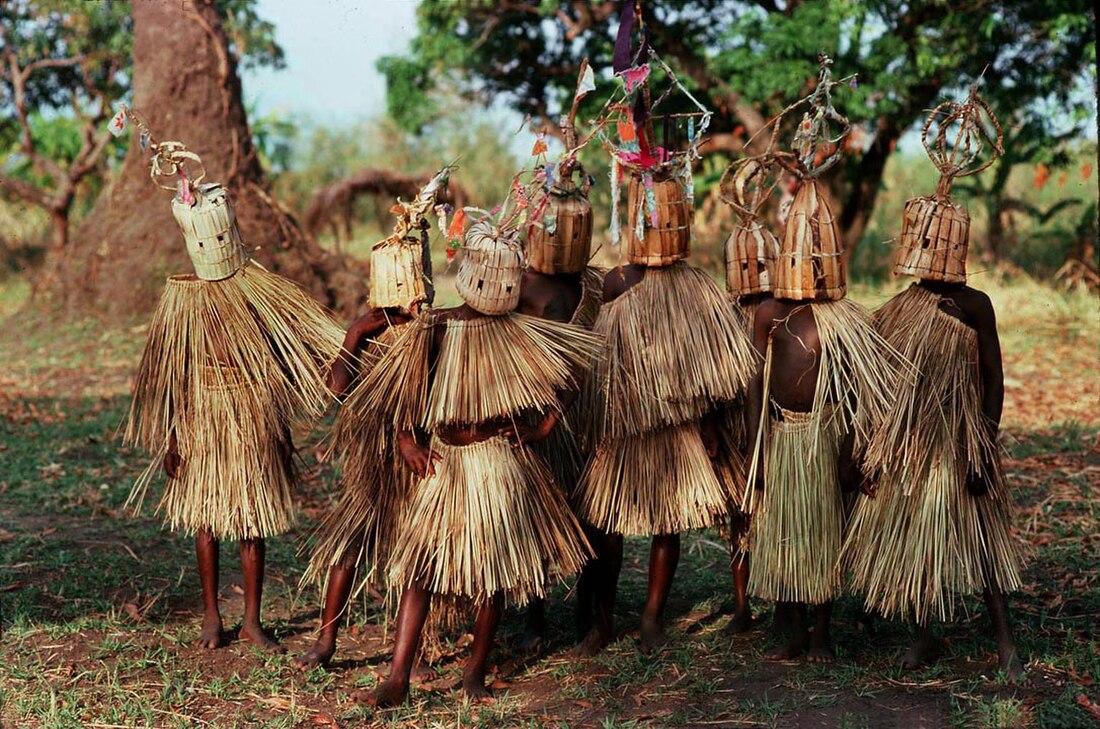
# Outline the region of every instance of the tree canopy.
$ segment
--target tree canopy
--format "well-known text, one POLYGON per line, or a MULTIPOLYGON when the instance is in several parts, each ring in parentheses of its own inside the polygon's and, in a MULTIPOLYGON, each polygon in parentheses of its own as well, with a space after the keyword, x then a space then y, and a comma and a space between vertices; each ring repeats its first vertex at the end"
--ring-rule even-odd
MULTIPOLYGON (((1095 11, 1086 0, 962 0, 950 3, 933 0, 820 0, 814 3, 797 0, 643 0, 642 6, 650 43, 715 110, 705 153, 733 155, 779 110, 807 93, 815 76, 817 54, 827 52, 834 58, 837 77, 858 73, 858 84, 834 99, 859 129, 831 186, 842 203, 841 227, 850 250, 861 237, 879 190, 886 161, 900 139, 942 96, 961 96, 976 81, 999 113, 1029 124, 1048 138, 1086 124, 1092 99, 1080 93, 1087 74, 1095 74, 1095 11)), ((418 9, 418 30, 407 55, 383 59, 378 68, 387 76, 390 114, 414 131, 432 120, 433 92, 452 86, 473 99, 501 100, 522 113, 550 124, 572 96, 580 61, 587 56, 596 69, 603 69, 600 93, 589 95, 579 115, 595 109, 612 86, 609 69, 620 4, 609 0, 477 0, 461 3, 425 0, 418 9)))

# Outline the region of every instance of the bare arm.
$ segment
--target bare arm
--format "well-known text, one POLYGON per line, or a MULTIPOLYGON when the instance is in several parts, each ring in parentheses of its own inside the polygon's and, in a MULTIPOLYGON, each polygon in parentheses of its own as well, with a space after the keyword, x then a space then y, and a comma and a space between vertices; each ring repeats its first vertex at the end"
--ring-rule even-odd
MULTIPOLYGON (((1004 391, 1003 366, 995 315, 991 302, 984 294, 980 294, 975 306, 973 314, 975 319, 978 349, 978 363, 982 389, 982 411, 986 419, 985 426, 989 428, 991 439, 995 441, 1003 411, 1004 391)), ((970 493, 977 496, 987 493, 989 486, 982 473, 976 473, 972 466, 967 475, 967 487, 970 493)), ((984 474, 992 474, 995 467, 993 463, 984 463, 983 469, 984 474)))
POLYGON ((332 366, 327 383, 330 390, 339 397, 347 391, 358 372, 359 357, 366 346, 389 326, 389 321, 384 312, 378 309, 372 309, 348 328, 339 356, 332 366))
MULTIPOLYGON (((761 426, 761 418, 763 407, 764 371, 770 327, 772 322, 772 306, 767 302, 757 308, 752 327, 752 337, 753 345, 759 355, 756 369, 749 382, 746 401, 747 412, 746 418, 748 445, 747 462, 752 463, 757 450, 758 433, 761 426)), ((763 489, 763 469, 758 467, 753 488, 763 489)), ((759 454, 762 460, 764 454, 759 454)))

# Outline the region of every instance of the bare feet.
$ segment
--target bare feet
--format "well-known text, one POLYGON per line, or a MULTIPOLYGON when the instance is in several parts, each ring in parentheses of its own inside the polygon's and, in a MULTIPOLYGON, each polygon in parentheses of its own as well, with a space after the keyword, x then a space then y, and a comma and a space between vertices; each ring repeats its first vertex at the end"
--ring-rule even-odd
POLYGON ((919 632, 917 637, 903 658, 901 667, 905 670, 913 670, 930 664, 936 661, 943 652, 943 645, 940 640, 930 635, 919 632))
POLYGON ((806 653, 806 660, 811 663, 826 664, 834 664, 836 660, 835 651, 830 638, 826 635, 818 636, 816 629, 810 636, 808 649, 806 653))
POLYGON ((725 629, 726 634, 733 635, 744 633, 752 629, 754 623, 751 611, 747 610, 743 611, 736 611, 731 620, 725 629))
POLYGON ((588 631, 586 636, 574 647, 572 654, 576 657, 586 658, 595 656, 605 648, 611 641, 610 635, 594 627, 588 631))
POLYGON ((381 708, 395 707, 405 702, 409 692, 408 683, 403 682, 389 678, 370 692, 356 691, 351 696, 356 702, 369 704, 381 708))
POLYGON ((210 650, 220 648, 228 644, 228 639, 224 631, 221 619, 217 616, 204 618, 203 624, 199 636, 192 644, 210 650))
POLYGON ((482 701, 492 698, 492 693, 485 685, 485 678, 484 673, 467 671, 463 674, 462 687, 464 692, 471 701, 482 701))
POLYGON ((265 652, 280 653, 284 653, 286 649, 265 631, 259 624, 253 625, 242 625, 238 637, 251 643, 265 652))
POLYGON ((316 641, 308 652, 292 659, 293 664, 302 671, 307 671, 319 667, 327 667, 335 651, 335 639, 322 635, 316 641))
POLYGON ((648 617, 643 614, 640 625, 640 647, 643 653, 649 653, 658 649, 667 642, 667 635, 659 619, 648 617))
POLYGON ((806 635, 792 635, 787 641, 764 655, 765 660, 790 660, 801 656, 806 650, 806 635))

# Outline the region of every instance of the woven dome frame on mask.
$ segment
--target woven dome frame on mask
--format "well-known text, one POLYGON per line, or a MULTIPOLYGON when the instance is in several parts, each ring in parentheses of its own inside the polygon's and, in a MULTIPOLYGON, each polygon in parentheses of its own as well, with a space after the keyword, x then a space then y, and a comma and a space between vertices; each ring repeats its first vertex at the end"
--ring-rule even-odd
POLYGON ((998 121, 984 100, 972 88, 965 103, 943 102, 931 112, 922 130, 922 143, 940 174, 935 195, 910 198, 904 208, 902 234, 894 268, 896 275, 910 275, 923 279, 962 283, 966 281, 966 263, 969 241, 970 218, 965 206, 955 203, 949 195, 955 178, 973 175, 989 167, 1003 152, 1003 133, 998 121), (948 133, 954 124, 958 124, 958 132, 953 143, 948 142, 948 133), (991 150, 989 158, 978 165, 979 158, 987 148, 991 150), (933 125, 939 125, 932 144, 929 139, 933 125))
POLYGON ((768 173, 775 171, 776 166, 769 156, 745 158, 729 166, 720 181, 719 190, 721 199, 733 208, 738 219, 724 245, 727 289, 733 295, 741 296, 771 292, 773 288, 775 262, 778 255, 779 241, 763 220, 760 211, 770 197, 779 182, 779 177, 768 173))
MULTIPOLYGON (((532 203, 538 208, 545 201, 540 221, 529 225, 527 235, 528 266, 533 270, 546 274, 569 274, 580 273, 586 268, 590 255, 593 224, 592 207, 587 196, 588 184, 577 186, 572 179, 573 170, 569 169, 568 175, 548 190, 540 193, 532 203)), ((581 174, 587 180, 583 167, 577 166, 581 174)))
POLYGON ((159 182, 158 177, 176 177, 182 174, 188 161, 202 166, 201 159, 178 142, 169 141, 158 144, 152 162, 150 175, 164 189, 180 189, 179 184, 186 184, 191 201, 185 200, 181 190, 172 201, 172 212, 184 237, 186 247, 196 275, 201 279, 211 281, 223 280, 232 276, 249 261, 250 257, 239 232, 232 201, 226 188, 219 183, 201 183, 206 173, 205 168, 193 178, 182 177, 183 182, 169 186, 159 182))
POLYGON ((811 95, 786 109, 772 121, 772 141, 768 149, 774 148, 782 119, 786 113, 804 104, 808 104, 792 141, 792 152, 770 152, 775 162, 800 180, 789 210, 775 268, 773 293, 776 297, 794 300, 838 300, 846 295, 846 268, 840 231, 826 193, 817 181, 818 177, 840 161, 843 141, 850 131, 850 122, 834 108, 831 101, 831 88, 843 82, 831 80, 831 59, 822 55, 817 86, 811 95), (839 130, 834 136, 830 134, 829 124, 838 124, 839 130))
POLYGON ((526 265, 525 256, 520 243, 519 232, 513 228, 500 228, 490 220, 484 219, 473 224, 464 236, 463 256, 456 279, 456 287, 460 295, 469 306, 482 314, 491 315, 501 315, 513 311, 519 303, 520 285, 526 265))

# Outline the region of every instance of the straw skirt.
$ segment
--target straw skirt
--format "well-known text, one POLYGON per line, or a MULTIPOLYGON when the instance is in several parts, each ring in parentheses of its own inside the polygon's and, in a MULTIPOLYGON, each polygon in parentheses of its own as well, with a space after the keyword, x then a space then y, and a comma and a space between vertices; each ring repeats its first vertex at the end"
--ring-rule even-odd
POLYGON ((842 542, 844 523, 844 506, 837 473, 840 444, 845 429, 841 413, 836 407, 827 407, 818 419, 814 414, 781 410, 781 419, 772 418, 767 425, 766 450, 763 495, 755 494, 750 538, 753 560, 748 586, 750 595, 769 600, 820 604, 833 600, 840 590, 840 574, 837 564, 842 542))
POLYGON ((189 426, 177 429, 177 447, 182 460, 181 471, 177 479, 168 479, 159 508, 171 528, 191 534, 203 529, 210 530, 216 538, 234 540, 270 537, 287 531, 292 521, 293 505, 291 494, 293 475, 291 456, 293 449, 284 421, 273 407, 256 414, 251 392, 233 369, 204 366, 202 385, 180 419, 189 426))
POLYGON ((520 606, 535 597, 543 597, 549 580, 574 575, 593 554, 582 530, 546 466, 526 448, 514 448, 506 438, 496 437, 465 446, 451 446, 435 438, 430 448, 442 458, 435 463, 435 472, 416 485, 398 532, 391 564, 391 585, 399 587, 419 582, 437 596, 480 603, 502 591, 510 603, 520 606))
POLYGON ((672 534, 713 525, 726 513, 733 498, 732 485, 719 479, 702 441, 698 423, 693 422, 619 439, 607 439, 597 447, 581 479, 573 500, 576 511, 583 520, 609 533, 636 535, 672 534))

